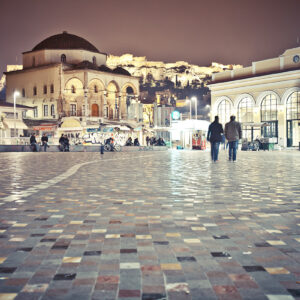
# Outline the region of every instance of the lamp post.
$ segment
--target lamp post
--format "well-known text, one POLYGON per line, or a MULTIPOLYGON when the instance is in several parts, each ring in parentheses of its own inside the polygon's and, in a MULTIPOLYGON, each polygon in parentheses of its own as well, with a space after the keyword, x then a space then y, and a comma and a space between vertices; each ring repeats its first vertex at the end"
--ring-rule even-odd
POLYGON ((190 119, 189 117, 190 121, 192 118, 191 105, 191 99, 186 99, 186 101, 189 101, 190 111, 190 119))
POLYGON ((16 97, 21 95, 20 94, 18 91, 14 91, 13 98, 14 96, 14 136, 16 136, 16 97))
POLYGON ((197 97, 192 97, 191 100, 195 101, 195 118, 197 121, 197 97))

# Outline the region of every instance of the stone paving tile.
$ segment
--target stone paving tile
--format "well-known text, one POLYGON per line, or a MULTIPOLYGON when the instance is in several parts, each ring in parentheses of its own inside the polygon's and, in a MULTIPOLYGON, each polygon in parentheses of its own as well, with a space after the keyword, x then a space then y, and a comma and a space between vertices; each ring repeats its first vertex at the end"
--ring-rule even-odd
POLYGON ((251 299, 281 300, 300 299, 300 188, 299 184, 300 164, 300 153, 292 151, 270 152, 238 152, 238 161, 234 164, 225 160, 225 152, 221 152, 219 164, 211 163, 208 152, 174 151, 165 152, 107 153, 101 157, 96 153, 0 153, 0 160, 0 249, 0 299, 73 299, 181 299, 251 299), (78 164, 84 164, 73 172, 78 164))

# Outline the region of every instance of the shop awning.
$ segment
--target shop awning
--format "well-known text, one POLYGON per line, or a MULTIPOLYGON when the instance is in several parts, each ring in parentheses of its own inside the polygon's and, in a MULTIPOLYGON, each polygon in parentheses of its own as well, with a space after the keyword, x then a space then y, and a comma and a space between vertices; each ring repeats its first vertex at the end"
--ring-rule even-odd
POLYGON ((82 131, 83 127, 82 129, 81 123, 77 120, 73 118, 68 118, 67 120, 66 118, 62 124, 60 129, 64 131, 82 131))
POLYGON ((16 120, 12 119, 4 119, 4 124, 7 128, 12 129, 16 127, 16 129, 28 129, 28 128, 25 123, 21 120, 17 119, 16 120))

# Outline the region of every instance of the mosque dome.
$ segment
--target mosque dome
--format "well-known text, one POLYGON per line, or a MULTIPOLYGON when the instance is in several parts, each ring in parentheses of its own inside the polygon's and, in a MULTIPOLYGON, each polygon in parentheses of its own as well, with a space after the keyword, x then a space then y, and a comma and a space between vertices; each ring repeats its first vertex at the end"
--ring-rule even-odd
POLYGON ((121 67, 116 67, 113 71, 113 73, 124 75, 128 76, 132 76, 131 75, 128 71, 121 67))
POLYGON ((35 46, 32 50, 33 51, 48 49, 68 49, 72 50, 77 49, 85 50, 97 53, 100 53, 98 49, 85 39, 75 35, 67 33, 65 30, 62 34, 59 34, 51 36, 47 38, 35 46))

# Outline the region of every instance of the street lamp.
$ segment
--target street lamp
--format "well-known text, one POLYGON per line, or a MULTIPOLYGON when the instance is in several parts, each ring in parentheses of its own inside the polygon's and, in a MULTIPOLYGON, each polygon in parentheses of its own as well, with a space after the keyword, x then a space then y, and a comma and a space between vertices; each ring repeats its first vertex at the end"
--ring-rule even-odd
POLYGON ((189 117, 190 121, 192 118, 191 105, 191 99, 186 99, 186 101, 189 101, 190 109, 190 119, 189 117))
POLYGON ((13 93, 14 99, 14 136, 16 136, 16 97, 21 95, 20 94, 18 91, 14 91, 14 95, 13 93))
POLYGON ((191 100, 194 101, 195 101, 195 118, 197 121, 197 97, 192 97, 191 100))

